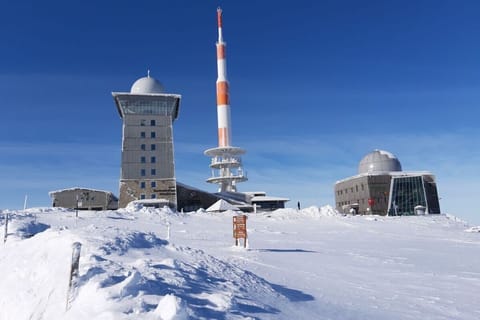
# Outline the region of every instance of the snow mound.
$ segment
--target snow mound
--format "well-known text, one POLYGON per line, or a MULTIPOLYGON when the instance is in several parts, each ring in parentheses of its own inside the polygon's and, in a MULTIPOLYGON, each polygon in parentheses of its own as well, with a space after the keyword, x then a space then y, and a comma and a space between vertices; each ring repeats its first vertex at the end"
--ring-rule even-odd
POLYGON ((288 208, 275 210, 274 212, 263 214, 270 218, 275 218, 281 220, 288 219, 311 218, 318 219, 324 217, 330 217, 340 215, 331 205, 328 205, 320 207, 313 206, 299 210, 288 208))
MULTIPOLYGON (((45 217, 13 216, 16 234, 36 234, 34 238, 19 237, 14 241, 9 240, 0 251, 0 272, 4 275, 1 282, 10 293, 0 295, 0 319, 207 319, 224 319, 235 313, 238 318, 254 317, 256 313, 278 313, 275 303, 289 301, 268 281, 229 262, 218 259, 201 250, 171 244, 152 231, 135 230, 140 221, 112 217, 112 212, 85 213, 79 218, 65 216, 63 212, 44 212, 45 217), (72 290, 68 290, 69 275, 73 242, 81 242, 79 275, 72 290), (56 226, 40 222, 45 218, 52 222, 55 215, 60 225, 56 226)), ((164 219, 157 214, 167 212, 162 209, 156 209, 157 224, 164 219)), ((143 216, 147 223, 153 221, 147 216, 143 216)))
POLYGON ((465 232, 476 233, 476 232, 480 232, 480 226, 473 226, 475 227, 471 227, 465 230, 465 232))

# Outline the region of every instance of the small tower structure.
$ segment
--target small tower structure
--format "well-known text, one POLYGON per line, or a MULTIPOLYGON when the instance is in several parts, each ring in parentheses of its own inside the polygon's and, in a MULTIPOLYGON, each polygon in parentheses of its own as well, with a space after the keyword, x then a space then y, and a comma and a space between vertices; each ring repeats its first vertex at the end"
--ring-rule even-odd
POLYGON ((134 200, 153 199, 173 208, 177 207, 177 198, 174 159, 173 136, 173 122, 178 116, 181 95, 165 93, 162 84, 157 80, 151 77, 149 71, 147 76, 139 79, 133 84, 129 93, 117 92, 112 93, 118 111, 123 121, 122 154, 119 199, 119 207, 123 208, 130 202, 134 200))
POLYGON ((227 79, 226 64, 226 44, 223 40, 222 29, 222 11, 219 7, 217 10, 218 34, 218 42, 216 43, 217 53, 217 79, 216 83, 217 101, 218 135, 218 147, 209 149, 204 152, 207 156, 212 157, 210 167, 212 171, 212 176, 205 181, 211 183, 219 184, 218 192, 237 192, 237 182, 242 182, 248 180, 243 170, 241 156, 245 153, 244 149, 232 146, 231 135, 231 123, 229 93, 229 83, 227 79))

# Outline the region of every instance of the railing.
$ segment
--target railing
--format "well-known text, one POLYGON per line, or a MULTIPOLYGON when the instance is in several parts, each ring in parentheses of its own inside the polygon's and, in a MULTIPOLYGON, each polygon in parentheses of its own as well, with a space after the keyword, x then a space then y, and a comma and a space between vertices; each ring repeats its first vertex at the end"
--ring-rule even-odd
POLYGON ((241 158, 239 157, 214 157, 211 159, 211 163, 212 165, 219 164, 226 164, 230 163, 235 164, 241 164, 241 158))

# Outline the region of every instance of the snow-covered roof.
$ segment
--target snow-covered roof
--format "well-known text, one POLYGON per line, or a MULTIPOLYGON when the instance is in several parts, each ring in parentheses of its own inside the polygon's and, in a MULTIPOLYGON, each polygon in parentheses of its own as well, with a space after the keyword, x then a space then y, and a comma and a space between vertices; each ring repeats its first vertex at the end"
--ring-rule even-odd
POLYGON ((220 199, 208 208, 205 210, 208 212, 220 212, 229 210, 236 211, 240 211, 240 209, 233 205, 222 199, 220 199))
POLYGON ((52 191, 49 192, 49 196, 52 197, 54 194, 63 192, 72 191, 83 191, 96 192, 100 192, 110 194, 114 195, 113 194, 113 193, 109 191, 95 189, 79 187, 71 187, 73 188, 69 188, 52 191))
POLYGON ((290 200, 291 199, 281 197, 267 196, 255 196, 251 198, 251 202, 271 201, 285 201, 285 202, 290 200))

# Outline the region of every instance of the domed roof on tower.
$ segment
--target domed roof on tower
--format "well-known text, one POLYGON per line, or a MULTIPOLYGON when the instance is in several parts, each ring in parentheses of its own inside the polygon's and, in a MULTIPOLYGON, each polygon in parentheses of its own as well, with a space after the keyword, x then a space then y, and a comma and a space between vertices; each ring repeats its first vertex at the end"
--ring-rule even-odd
POLYGON ((385 172, 389 172, 402 171, 402 168, 400 162, 396 156, 389 152, 382 150, 377 149, 364 156, 360 162, 358 168, 358 174, 370 173, 385 172))
POLYGON ((152 77, 150 77, 150 71, 148 70, 147 76, 139 79, 134 82, 131 88, 130 92, 133 94, 156 94, 163 93, 164 91, 164 87, 159 81, 152 77))

